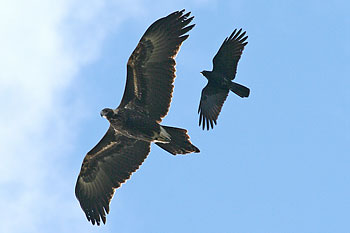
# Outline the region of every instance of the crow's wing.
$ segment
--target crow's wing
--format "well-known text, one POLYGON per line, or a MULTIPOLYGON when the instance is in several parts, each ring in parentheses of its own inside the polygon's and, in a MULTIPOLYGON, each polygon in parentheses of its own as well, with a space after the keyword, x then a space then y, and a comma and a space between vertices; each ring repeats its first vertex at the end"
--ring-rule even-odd
POLYGON ((244 42, 249 36, 245 36, 246 32, 241 33, 242 29, 241 28, 238 32, 236 28, 229 37, 225 39, 219 50, 213 59, 213 72, 218 72, 224 74, 228 78, 232 80, 235 78, 238 62, 244 49, 244 46, 249 42, 244 42))
POLYGON ((221 111, 223 105, 228 95, 229 91, 230 90, 226 90, 218 88, 212 85, 208 82, 208 84, 203 88, 199 105, 198 112, 200 114, 199 119, 199 127, 202 123, 202 129, 204 130, 206 125, 208 131, 209 129, 209 123, 212 129, 215 123, 216 126, 216 121, 221 111))
POLYGON ((116 133, 112 127, 110 127, 104 136, 96 146, 86 155, 82 164, 80 173, 78 177, 75 189, 75 194, 80 203, 81 207, 85 213, 88 220, 95 224, 100 225, 100 220, 105 224, 107 214, 109 213, 109 204, 114 194, 115 189, 119 187, 123 183, 130 178, 131 174, 137 170, 149 153, 150 149, 150 143, 142 141, 131 139, 116 133))
POLYGON ((150 117, 158 122, 167 114, 171 101, 173 89, 173 84, 175 77, 175 58, 183 41, 187 39, 189 35, 183 35, 187 32, 192 29, 194 25, 186 26, 192 21, 193 17, 188 18, 191 12, 184 14, 184 10, 173 13, 156 21, 148 28, 130 57, 127 64, 127 78, 125 90, 122 100, 118 108, 130 105, 130 107, 135 104, 141 107, 150 117))

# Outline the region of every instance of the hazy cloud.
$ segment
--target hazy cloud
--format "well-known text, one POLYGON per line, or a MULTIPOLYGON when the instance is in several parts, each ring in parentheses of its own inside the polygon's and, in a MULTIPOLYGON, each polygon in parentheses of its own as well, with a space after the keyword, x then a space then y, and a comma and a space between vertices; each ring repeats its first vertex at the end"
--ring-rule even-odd
POLYGON ((103 40, 109 31, 116 28, 123 20, 138 12, 141 8, 137 0, 131 6, 126 1, 70 1, 66 0, 52 1, 26 0, 10 1, 0 3, 0 68, 0 97, 1 101, 0 124, 0 152, 2 159, 0 166, 0 204, 3 209, 0 215, 2 222, 0 232, 38 232, 45 226, 55 227, 52 223, 58 224, 55 229, 70 232, 79 226, 74 226, 74 211, 81 211, 76 207, 77 203, 63 197, 68 193, 73 198, 73 187, 63 181, 64 177, 57 161, 70 148, 64 145, 74 139, 75 134, 68 129, 79 118, 79 114, 71 116, 67 114, 80 106, 77 102, 62 106, 62 93, 69 86, 81 67, 97 58, 103 40), (61 223, 70 221, 69 228, 61 223))

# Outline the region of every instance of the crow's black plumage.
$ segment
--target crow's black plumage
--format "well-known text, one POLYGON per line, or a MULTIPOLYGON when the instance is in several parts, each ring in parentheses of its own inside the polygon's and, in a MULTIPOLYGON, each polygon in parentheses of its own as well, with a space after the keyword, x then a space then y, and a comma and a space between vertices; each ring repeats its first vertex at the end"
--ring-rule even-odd
POLYGON ((238 30, 236 28, 229 37, 225 39, 219 50, 213 59, 213 71, 204 71, 200 72, 208 79, 208 84, 203 88, 198 111, 199 115, 199 127, 202 123, 202 128, 209 130, 209 123, 212 129, 217 122, 218 116, 227 97, 230 90, 242 98, 249 96, 250 90, 246 87, 231 81, 235 78, 238 62, 241 56, 244 46, 249 42, 245 42, 248 36, 245 36, 246 32, 242 33, 242 29, 238 30))
POLYGON ((160 125, 162 118, 167 114, 171 100, 175 75, 175 58, 183 41, 187 39, 188 35, 183 35, 193 28, 194 24, 188 25, 194 17, 189 17, 190 13, 184 13, 182 9, 154 22, 146 31, 128 60, 127 67, 127 79, 124 94, 118 109, 112 109, 106 108, 101 111, 101 116, 105 117, 110 123, 110 127, 104 136, 96 146, 88 152, 83 161, 74 192, 88 220, 93 224, 100 225, 101 220, 105 224, 106 216, 109 212, 109 204, 116 188, 130 178, 131 174, 137 170, 150 152, 150 143, 154 142, 163 149, 174 155, 195 152, 199 152, 198 148, 191 144, 187 131, 183 129, 160 125))

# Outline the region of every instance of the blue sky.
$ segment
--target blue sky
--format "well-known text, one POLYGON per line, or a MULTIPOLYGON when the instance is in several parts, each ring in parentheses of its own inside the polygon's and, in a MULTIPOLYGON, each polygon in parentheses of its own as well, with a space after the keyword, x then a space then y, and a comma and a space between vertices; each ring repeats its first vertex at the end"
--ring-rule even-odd
POLYGON ((1 115, 0 150, 2 161, 0 165, 0 180, 1 232, 160 232, 199 232, 203 233, 222 232, 258 233, 303 232, 349 232, 350 202, 350 159, 349 155, 350 135, 350 95, 348 89, 350 85, 350 22, 348 1, 229 1, 193 0, 168 2, 139 0, 135 1, 21 1, 2 1, 0 10, 0 38, 0 79, 1 115), (177 76, 170 110, 162 124, 187 128, 192 141, 202 153, 175 157, 155 146, 141 168, 117 191, 111 203, 111 211, 104 226, 92 226, 86 219, 74 195, 74 185, 84 156, 100 139, 108 127, 108 122, 99 115, 101 108, 118 106, 124 90, 127 60, 147 27, 157 19, 184 8, 192 13, 196 25, 183 45, 177 57, 177 76), (236 28, 247 30, 248 43, 239 64, 236 81, 250 88, 252 93, 246 100, 230 94, 219 117, 217 126, 209 132, 199 129, 197 111, 201 90, 207 83, 199 71, 212 69, 212 59, 224 39, 236 28))

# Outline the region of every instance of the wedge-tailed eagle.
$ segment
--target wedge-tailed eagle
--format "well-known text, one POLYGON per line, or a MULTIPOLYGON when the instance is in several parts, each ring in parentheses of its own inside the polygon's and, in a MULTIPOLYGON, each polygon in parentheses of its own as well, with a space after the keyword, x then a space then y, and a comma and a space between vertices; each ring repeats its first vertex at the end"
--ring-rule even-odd
POLYGON ((209 130, 209 123, 211 128, 217 124, 217 118, 228 95, 229 91, 231 91, 241 97, 248 97, 250 92, 249 88, 231 81, 235 78, 238 62, 241 56, 245 46, 249 42, 245 42, 248 36, 245 36, 246 32, 242 33, 242 29, 238 30, 236 28, 229 37, 225 39, 216 55, 213 59, 213 71, 202 71, 201 74, 207 78, 208 82, 202 91, 200 102, 198 110, 199 116, 199 127, 202 123, 202 128, 204 131, 205 127, 209 130))
POLYGON ((88 152, 83 161, 75 189, 75 194, 87 218, 93 224, 106 223, 106 216, 109 212, 109 205, 115 190, 135 172, 146 158, 150 151, 150 145, 153 141, 159 146, 173 155, 199 152, 199 149, 190 142, 187 130, 178 128, 160 125, 163 117, 167 114, 171 101, 175 76, 175 58, 183 41, 187 39, 189 35, 183 35, 193 28, 195 24, 189 25, 193 18, 182 9, 156 21, 147 29, 127 62, 127 77, 125 89, 120 105, 115 109, 104 108, 100 114, 111 123, 106 133, 96 146, 88 152))

